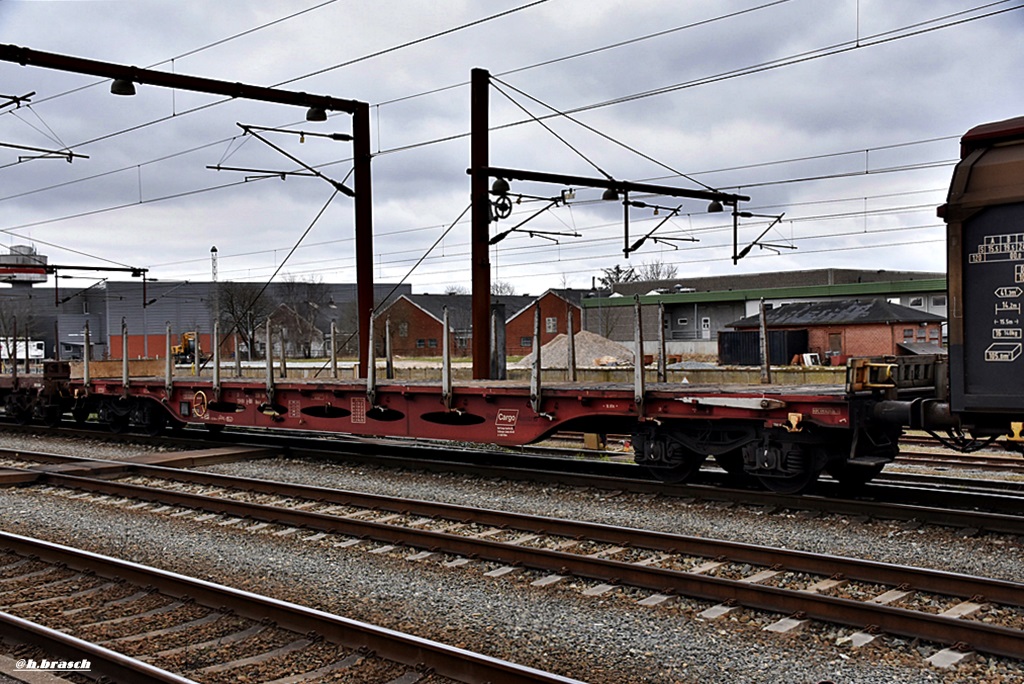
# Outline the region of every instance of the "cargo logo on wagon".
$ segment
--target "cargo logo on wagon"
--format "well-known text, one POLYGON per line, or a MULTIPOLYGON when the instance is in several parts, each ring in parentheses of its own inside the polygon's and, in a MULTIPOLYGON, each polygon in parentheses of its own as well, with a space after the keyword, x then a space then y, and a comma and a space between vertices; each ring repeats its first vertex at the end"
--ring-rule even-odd
POLYGON ((505 436, 514 434, 516 425, 518 421, 519 409, 498 409, 495 422, 496 427, 496 431, 499 436, 505 436))
POLYGON ((814 415, 832 415, 837 416, 842 414, 841 409, 834 407, 812 407, 811 414, 814 415))

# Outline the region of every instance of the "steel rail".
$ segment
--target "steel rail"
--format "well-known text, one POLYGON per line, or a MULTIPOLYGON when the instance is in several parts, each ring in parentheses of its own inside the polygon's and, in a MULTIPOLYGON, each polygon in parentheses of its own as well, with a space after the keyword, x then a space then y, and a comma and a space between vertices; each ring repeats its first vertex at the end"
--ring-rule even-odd
MULTIPOLYGON (((850 579, 877 582, 897 586, 906 584, 922 590, 962 597, 984 596, 997 602, 1024 607, 1024 584, 907 566, 761 546, 596 523, 509 512, 319 487, 271 480, 261 480, 155 466, 136 466, 131 469, 135 474, 170 479, 175 481, 275 494, 285 497, 449 520, 594 541, 627 547, 729 560, 766 566, 783 565, 790 570, 828 576, 838 574, 850 579)), ((190 493, 66 474, 53 474, 45 477, 53 484, 136 498, 153 497, 162 502, 243 516, 249 508, 257 515, 244 515, 272 522, 284 522, 317 529, 327 520, 349 520, 343 517, 190 493), (222 507, 218 502, 230 502, 237 505, 222 507)), ((323 530, 358 536, 364 536, 397 527, 370 521, 352 520, 353 524, 323 530)), ((383 536, 378 541, 396 541, 393 537, 383 536)))
MULTIPOLYGON (((88 676, 93 677, 98 673, 110 681, 129 683, 145 681, 161 684, 197 684, 194 680, 160 669, 149 664, 65 633, 5 612, 0 612, 0 626, 5 639, 36 647, 47 652, 61 654, 61 660, 89 661, 88 676)), ((19 671, 23 674, 33 673, 31 668, 19 671)))
POLYGON ((969 469, 1011 472, 1024 472, 1024 460, 1019 457, 999 456, 980 456, 976 454, 959 454, 955 455, 938 453, 934 454, 919 452, 901 452, 895 461, 896 465, 927 467, 945 467, 963 470, 969 469))
MULTIPOLYGON (((601 474, 623 472, 627 469, 642 475, 638 466, 603 462, 540 458, 503 454, 496 455, 504 465, 483 465, 459 461, 435 447, 420 448, 416 460, 405 457, 363 453, 339 454, 336 449, 315 449, 304 446, 288 447, 289 457, 328 460, 351 458, 387 467, 412 467, 439 472, 463 472, 526 481, 545 482, 713 501, 739 502, 745 505, 816 511, 826 514, 860 516, 881 519, 918 521, 931 524, 1013 535, 1024 535, 1024 518, 1020 515, 1023 505, 1020 497, 998 493, 958 492, 935 487, 935 481, 914 487, 888 485, 883 482, 869 484, 854 498, 837 483, 819 482, 820 494, 782 495, 754 489, 738 489, 720 485, 724 478, 712 472, 701 473, 714 484, 667 484, 640 478, 601 474), (584 469, 583 473, 548 470, 553 465, 584 469), (1007 512, 989 512, 975 509, 988 506, 1007 512), (901 503, 907 501, 934 502, 931 506, 918 503, 901 503), (528 465, 537 462, 540 469, 529 469, 528 465), (960 508, 948 508, 951 503, 959 504, 960 508)), ((39 453, 39 460, 78 459, 39 453)), ((346 448, 369 449, 368 444, 345 442, 346 448)), ((459 458, 472 459, 473 452, 459 452, 459 458)), ((14 451, 22 456, 31 456, 33 452, 14 451)), ((268 445, 251 443, 253 447, 266 449, 268 445)), ((399 449, 408 445, 391 444, 390 448, 399 449)), ((484 459, 494 458, 494 454, 484 454, 484 459)), ((247 443, 231 441, 241 447, 247 443)), ((206 447, 211 442, 199 442, 206 447)))
POLYGON ((584 684, 578 680, 538 670, 415 636, 376 626, 288 602, 94 553, 6 532, 0 532, 0 547, 25 555, 32 555, 48 561, 62 563, 72 568, 92 571, 102 576, 115 577, 144 586, 151 585, 163 593, 180 598, 190 598, 202 605, 213 606, 256 620, 269 619, 280 627, 305 634, 312 630, 330 642, 353 648, 367 648, 382 658, 403 663, 411 667, 427 667, 440 675, 464 682, 507 682, 511 684, 584 684))
MULTIPOLYGON (((124 484, 71 475, 46 474, 45 479, 54 484, 101 493, 164 503, 406 546, 515 565, 709 600, 736 602, 752 608, 788 614, 802 614, 812 618, 859 627, 874 626, 891 633, 949 643, 965 643, 978 650, 1017 658, 1024 650, 1024 631, 881 605, 619 561, 374 522, 137 485, 124 484)), ((1019 606, 1024 598, 1024 584, 778 549, 767 550, 741 544, 518 514, 512 515, 427 502, 400 501, 398 509, 408 514, 431 515, 431 510, 446 510, 453 519, 492 525, 506 525, 540 533, 581 538, 665 552, 715 557, 734 555, 735 559, 828 576, 841 573, 854 579, 898 585, 908 584, 919 590, 958 596, 985 596, 987 600, 1019 606)), ((285 483, 270 483, 273 491, 283 496, 301 489, 285 483)), ((331 490, 303 487, 324 494, 331 490)))

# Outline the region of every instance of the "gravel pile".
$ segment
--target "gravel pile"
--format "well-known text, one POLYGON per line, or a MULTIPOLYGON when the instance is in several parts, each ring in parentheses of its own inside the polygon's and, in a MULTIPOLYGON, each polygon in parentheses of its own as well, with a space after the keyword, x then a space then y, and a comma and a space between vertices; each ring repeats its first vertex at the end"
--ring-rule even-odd
MULTIPOLYGON (((411 563, 408 550, 379 554, 366 552, 377 545, 367 542, 347 549, 337 548, 330 539, 303 541, 309 534, 278 537, 83 502, 23 488, 0 490, 0 528, 49 539, 279 597, 595 683, 744 682, 814 683, 1024 682, 1024 663, 980 656, 950 671, 932 669, 924 661, 937 647, 885 636, 861 651, 836 644, 850 629, 814 623, 796 635, 773 635, 760 630, 779 616, 740 609, 719 621, 709 623, 695 616, 710 604, 684 598, 650 609, 635 604, 649 592, 626 589, 598 597, 581 596, 589 581, 567 580, 543 590, 529 584, 540 576, 527 570, 497 579, 482 576, 495 566, 480 562, 460 569, 444 568, 442 555, 411 563)), ((689 504, 678 500, 425 473, 389 471, 369 467, 275 460, 215 466, 212 471, 550 515, 780 546, 1018 579, 1024 553, 1020 539, 1004 537, 961 538, 956 531, 925 527, 910 531, 897 524, 856 522, 838 517, 811 518, 736 507, 689 504)))
MULTIPOLYGON (((582 367, 611 366, 632 366, 634 359, 634 351, 625 346, 589 331, 582 331, 575 334, 573 342, 577 366, 582 367)), ((566 334, 560 334, 541 347, 541 366, 547 369, 565 369, 568 365, 568 339, 566 334)), ((529 368, 533 365, 534 354, 532 353, 510 367, 529 368)))

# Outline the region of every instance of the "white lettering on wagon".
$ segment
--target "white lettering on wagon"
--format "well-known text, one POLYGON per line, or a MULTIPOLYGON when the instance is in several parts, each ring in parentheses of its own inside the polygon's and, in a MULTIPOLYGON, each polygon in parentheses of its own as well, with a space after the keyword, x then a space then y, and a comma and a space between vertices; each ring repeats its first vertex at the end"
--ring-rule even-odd
POLYGON ((498 409, 495 421, 497 436, 508 436, 515 434, 515 429, 518 419, 519 409, 498 409))

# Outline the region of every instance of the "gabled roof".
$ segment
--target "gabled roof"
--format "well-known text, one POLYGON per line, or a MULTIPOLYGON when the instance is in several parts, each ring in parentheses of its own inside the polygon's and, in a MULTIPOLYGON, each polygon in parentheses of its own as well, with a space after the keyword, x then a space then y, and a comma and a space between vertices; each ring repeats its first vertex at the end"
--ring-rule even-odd
MULTIPOLYGON (((897 304, 890 303, 881 299, 869 300, 839 300, 816 302, 793 303, 766 311, 766 320, 768 327, 781 327, 835 325, 848 325, 882 323, 912 323, 933 322, 937 323, 945 321, 944 317, 897 304)), ((753 315, 731 323, 726 327, 739 328, 754 328, 759 326, 759 315, 753 315)))
POLYGON ((506 307, 506 318, 508 322, 517 317, 533 306, 533 304, 549 294, 560 298, 578 309, 581 309, 581 302, 584 294, 584 290, 564 289, 548 289, 539 296, 535 298, 529 297, 525 305, 512 313, 506 307))
MULTIPOLYGON (((467 294, 408 294, 400 296, 399 300, 405 299, 434 318, 439 322, 443 321, 444 309, 448 307, 449 321, 453 329, 467 329, 471 326, 472 314, 472 296, 467 294)), ((492 303, 504 303, 506 308, 506 320, 510 319, 519 310, 533 303, 534 298, 529 296, 510 296, 504 295, 498 296, 492 295, 491 299, 492 303)))

